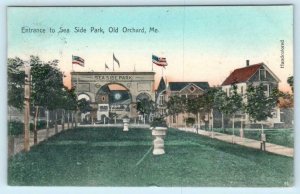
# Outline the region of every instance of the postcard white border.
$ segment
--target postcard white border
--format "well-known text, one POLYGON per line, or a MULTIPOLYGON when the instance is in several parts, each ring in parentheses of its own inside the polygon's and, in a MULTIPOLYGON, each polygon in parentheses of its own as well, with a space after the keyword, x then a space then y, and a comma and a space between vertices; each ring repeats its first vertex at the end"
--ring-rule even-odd
POLYGON ((0 13, 1 17, 0 24, 0 63, 1 67, 0 76, 0 124, 1 122, 0 136, 0 193, 7 194, 31 194, 35 193, 42 194, 94 194, 98 193, 109 194, 118 194, 123 193, 134 194, 138 194, 142 193, 149 194, 157 193, 188 194, 200 193, 211 194, 221 193, 226 194, 242 194, 240 193, 251 194, 255 193, 264 194, 273 194, 286 193, 293 194, 300 193, 300 151, 299 147, 300 137, 299 127, 300 111, 298 107, 300 94, 298 89, 300 84, 300 77, 295 76, 295 150, 295 186, 290 188, 238 188, 194 187, 157 188, 155 187, 13 187, 7 186, 7 139, 6 133, 7 111, 7 84, 6 61, 7 57, 6 22, 6 7, 9 6, 105 6, 112 5, 110 6, 153 5, 257 5, 280 4, 294 4, 294 75, 300 75, 300 69, 299 65, 300 59, 299 39, 300 31, 299 25, 300 11, 299 13, 300 2, 296 0, 285 1, 283 0, 253 0, 250 2, 246 0, 240 0, 236 1, 232 0, 202 0, 151 0, 105 0, 103 1, 91 0, 11 0, 0 0, 0 13))

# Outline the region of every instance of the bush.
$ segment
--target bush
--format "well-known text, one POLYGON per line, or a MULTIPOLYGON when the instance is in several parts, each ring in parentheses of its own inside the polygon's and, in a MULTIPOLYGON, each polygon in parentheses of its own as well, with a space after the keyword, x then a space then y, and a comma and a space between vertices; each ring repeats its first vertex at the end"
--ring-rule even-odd
POLYGON ((190 117, 186 119, 186 121, 187 125, 191 126, 194 125, 195 121, 195 118, 192 118, 190 117))
POLYGON ((167 127, 166 121, 165 121, 163 117, 154 117, 152 122, 151 123, 151 127, 167 127))
MULTIPOLYGON (((38 121, 37 123, 37 127, 38 131, 40 129, 46 129, 47 123, 45 120, 40 120, 42 121, 38 121)), ((30 123, 30 130, 33 131, 34 129, 34 124, 32 123, 30 123)), ((54 123, 50 122, 49 123, 49 128, 50 128, 54 127, 54 123)))
MULTIPOLYGON (((19 135, 23 134, 24 128, 24 123, 19 121, 10 121, 12 122, 8 122, 8 134, 11 135, 16 136, 14 135, 19 135)), ((46 121, 42 120, 37 123, 37 127, 38 131, 40 129, 45 129, 46 127, 46 123, 47 125, 46 121)), ((30 123, 30 131, 33 131, 34 129, 34 124, 32 123, 30 123)), ((51 123, 49 123, 49 127, 52 128, 54 125, 51 123)))
POLYGON ((17 135, 21 135, 23 132, 24 124, 22 122, 18 121, 10 121, 12 122, 8 122, 8 135, 13 136, 17 135))

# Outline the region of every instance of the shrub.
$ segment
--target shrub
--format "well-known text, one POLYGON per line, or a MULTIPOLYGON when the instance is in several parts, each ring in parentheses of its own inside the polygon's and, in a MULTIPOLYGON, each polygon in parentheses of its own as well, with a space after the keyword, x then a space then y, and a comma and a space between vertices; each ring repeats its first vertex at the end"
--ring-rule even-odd
POLYGON ((19 135, 23 133, 24 124, 22 122, 18 121, 11 121, 9 122, 8 123, 8 135, 12 136, 19 135))
POLYGON ((167 127, 166 121, 165 121, 163 117, 154 117, 152 122, 151 123, 151 127, 167 127))
POLYGON ((195 118, 192 118, 190 117, 186 119, 186 121, 187 125, 188 125, 192 126, 195 122, 195 118))

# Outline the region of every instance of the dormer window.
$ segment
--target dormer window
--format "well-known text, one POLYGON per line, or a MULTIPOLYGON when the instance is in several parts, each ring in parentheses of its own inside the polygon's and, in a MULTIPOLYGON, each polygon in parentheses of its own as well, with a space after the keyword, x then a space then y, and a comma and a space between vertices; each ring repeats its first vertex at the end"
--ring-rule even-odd
POLYGON ((192 86, 190 88, 191 93, 192 92, 196 89, 192 86))

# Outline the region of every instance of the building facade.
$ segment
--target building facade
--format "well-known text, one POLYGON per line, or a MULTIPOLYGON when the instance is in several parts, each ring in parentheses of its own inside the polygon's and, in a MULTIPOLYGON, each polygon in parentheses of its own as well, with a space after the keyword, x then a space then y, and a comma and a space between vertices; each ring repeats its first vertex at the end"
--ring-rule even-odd
MULTIPOLYGON (((195 98, 202 95, 209 89, 209 85, 208 82, 169 82, 167 85, 162 82, 165 80, 161 79, 159 86, 163 86, 165 85, 165 87, 158 87, 157 103, 160 111, 163 113, 167 112, 166 111, 166 103, 171 96, 178 96, 187 99, 191 98, 195 98)), ((170 128, 171 127, 185 127, 189 125, 189 121, 191 121, 195 124, 202 126, 208 125, 210 123, 206 123, 209 121, 208 116, 208 114, 204 113, 201 116, 200 113, 196 115, 191 113, 181 113, 177 115, 169 115, 167 118, 167 122, 170 128)))
MULTIPOLYGON (((248 100, 245 96, 247 89, 249 85, 256 86, 263 84, 266 96, 269 97, 273 89, 278 88, 278 84, 280 81, 278 77, 268 68, 266 64, 262 63, 250 65, 248 59, 246 62, 246 66, 241 68, 235 69, 224 81, 221 86, 223 91, 229 96, 231 92, 233 83, 237 86, 237 92, 243 96, 244 103, 248 100)), ((278 107, 274 107, 272 114, 274 116, 271 118, 269 118, 265 121, 261 123, 272 126, 277 123, 281 123, 280 116, 280 110, 278 107)), ((251 123, 250 119, 248 114, 241 113, 241 115, 236 116, 243 120, 246 125, 251 123)))

